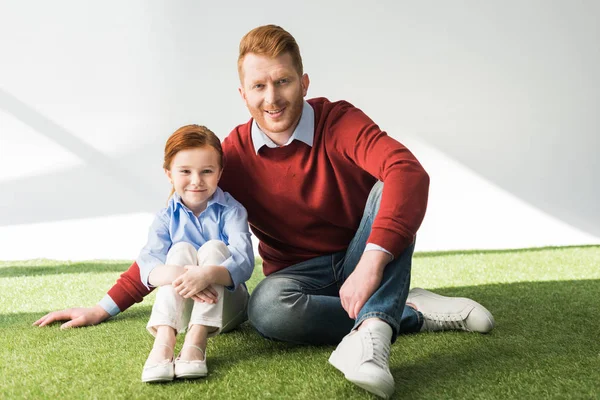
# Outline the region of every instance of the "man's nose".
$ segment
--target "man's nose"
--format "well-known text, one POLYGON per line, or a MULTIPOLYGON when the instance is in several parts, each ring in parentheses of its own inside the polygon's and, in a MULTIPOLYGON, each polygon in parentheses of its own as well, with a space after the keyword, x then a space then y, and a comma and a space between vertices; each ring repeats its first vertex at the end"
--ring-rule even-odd
POLYGON ((266 89, 265 97, 265 101, 269 104, 276 104, 278 99, 278 91, 275 85, 268 85, 266 89))

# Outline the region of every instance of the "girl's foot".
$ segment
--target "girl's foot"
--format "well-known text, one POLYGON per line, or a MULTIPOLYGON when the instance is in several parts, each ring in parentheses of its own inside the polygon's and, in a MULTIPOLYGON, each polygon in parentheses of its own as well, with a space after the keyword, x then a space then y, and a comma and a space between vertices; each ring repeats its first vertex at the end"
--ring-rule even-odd
POLYGON ((149 355, 142 372, 142 382, 158 382, 173 381, 174 375, 173 348, 165 344, 155 344, 149 355))
POLYGON ((203 377, 207 376, 208 372, 206 362, 205 351, 198 346, 188 344, 184 344, 180 354, 174 362, 174 374, 176 378, 183 378, 190 379, 203 377))
POLYGON ((178 357, 177 358, 178 360, 189 361, 201 361, 205 360, 205 347, 198 346, 193 344, 185 343, 184 344, 178 357))

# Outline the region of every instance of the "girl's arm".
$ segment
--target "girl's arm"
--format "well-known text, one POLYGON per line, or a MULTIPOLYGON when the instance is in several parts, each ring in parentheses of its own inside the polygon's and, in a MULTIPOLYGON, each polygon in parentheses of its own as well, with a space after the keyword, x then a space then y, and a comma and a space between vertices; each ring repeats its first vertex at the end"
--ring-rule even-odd
POLYGON ((150 289, 156 286, 161 286, 170 284, 178 276, 183 272, 171 265, 165 265, 167 254, 172 244, 169 229, 169 216, 165 209, 157 214, 148 232, 147 244, 143 247, 136 261, 139 266, 140 273, 139 277, 143 285, 150 289), (154 278, 150 279, 151 273, 154 278))
POLYGON ((173 281, 185 272, 185 268, 183 266, 171 265, 159 265, 150 271, 148 278, 149 284, 155 287, 169 285, 171 285, 173 281))
POLYGON ((251 236, 249 229, 246 209, 234 199, 232 198, 227 200, 233 204, 223 215, 224 220, 222 233, 227 238, 228 246, 231 256, 220 265, 228 271, 230 276, 231 284, 226 286, 227 289, 233 290, 240 284, 245 282, 251 277, 254 267, 254 257, 251 236))
POLYGON ((199 293, 208 289, 207 296, 216 300, 216 292, 210 289, 210 285, 215 284, 221 285, 226 287, 234 285, 228 269, 222 266, 214 265, 205 265, 203 266, 187 266, 183 267, 185 273, 176 278, 172 283, 173 286, 178 293, 185 298, 193 297, 199 293))

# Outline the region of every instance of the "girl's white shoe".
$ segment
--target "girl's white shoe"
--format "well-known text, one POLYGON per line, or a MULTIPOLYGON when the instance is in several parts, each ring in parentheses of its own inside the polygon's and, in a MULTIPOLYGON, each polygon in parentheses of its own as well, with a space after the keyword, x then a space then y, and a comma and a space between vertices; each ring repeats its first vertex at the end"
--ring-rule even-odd
POLYGON ((176 378, 181 378, 190 379, 203 377, 207 376, 208 372, 206 362, 206 356, 205 352, 200 347, 193 345, 184 345, 184 347, 193 347, 200 351, 203 356, 203 360, 182 360, 178 356, 174 363, 174 374, 176 378))
MULTIPOLYGON (((141 380, 146 383, 157 382, 161 382, 172 381, 174 378, 174 364, 172 356, 171 359, 166 359, 158 363, 150 364, 147 361, 143 369, 141 380)), ((164 346, 168 348, 172 351, 174 350, 171 347, 165 344, 158 344, 155 346, 164 346)))

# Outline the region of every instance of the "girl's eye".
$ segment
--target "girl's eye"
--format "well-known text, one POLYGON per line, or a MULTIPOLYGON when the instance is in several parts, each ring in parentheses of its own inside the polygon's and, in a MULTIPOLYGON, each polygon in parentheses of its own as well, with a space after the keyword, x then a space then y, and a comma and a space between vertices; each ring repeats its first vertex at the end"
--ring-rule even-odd
POLYGON ((184 169, 184 170, 179 171, 183 174, 187 174, 191 171, 187 170, 184 169))
POLYGON ((213 172, 214 171, 210 170, 206 169, 208 170, 203 170, 202 173, 207 174, 209 174, 213 172))

